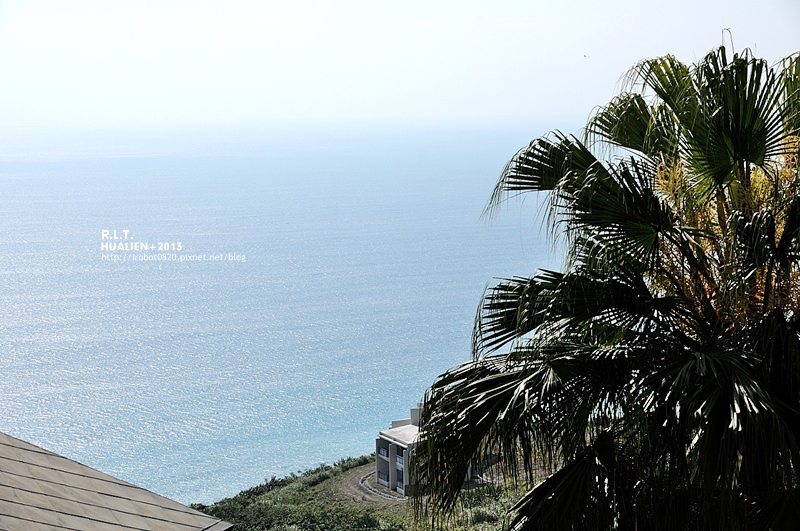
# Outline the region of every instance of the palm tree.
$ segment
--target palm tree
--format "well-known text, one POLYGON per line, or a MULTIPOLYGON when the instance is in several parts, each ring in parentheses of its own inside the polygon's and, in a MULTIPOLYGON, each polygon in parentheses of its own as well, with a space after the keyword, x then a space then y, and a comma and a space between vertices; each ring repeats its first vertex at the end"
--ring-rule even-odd
POLYGON ((413 461, 421 494, 415 498, 418 517, 440 522, 454 512, 466 472, 489 461, 506 475, 533 485, 510 511, 509 527, 516 530, 605 529, 800 529, 800 135, 800 56, 794 54, 772 67, 747 51, 730 57, 723 46, 690 67, 670 56, 644 61, 628 72, 626 90, 590 118, 584 140, 554 132, 519 151, 504 169, 488 206, 490 211, 512 194, 547 192, 550 230, 564 236, 568 254, 563 272, 539 270, 531 278, 508 278, 487 290, 477 311, 472 360, 442 374, 425 395, 422 436, 413 461), (538 470, 553 472, 534 485, 538 470))

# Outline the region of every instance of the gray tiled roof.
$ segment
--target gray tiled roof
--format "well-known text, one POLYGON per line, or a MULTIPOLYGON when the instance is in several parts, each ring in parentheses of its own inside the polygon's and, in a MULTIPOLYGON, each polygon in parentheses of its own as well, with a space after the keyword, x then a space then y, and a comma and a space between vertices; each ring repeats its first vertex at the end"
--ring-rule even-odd
POLYGON ((179 531, 221 531, 231 528, 230 524, 61 456, 0 432, 0 530, 17 531, 62 531, 66 530, 87 531, 150 530, 179 531))

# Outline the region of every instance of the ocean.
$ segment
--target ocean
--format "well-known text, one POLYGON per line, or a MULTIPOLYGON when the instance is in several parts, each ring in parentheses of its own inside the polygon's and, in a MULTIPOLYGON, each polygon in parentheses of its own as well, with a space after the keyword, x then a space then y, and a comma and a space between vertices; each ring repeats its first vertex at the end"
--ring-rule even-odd
POLYGON ((541 131, 516 128, 398 130, 386 127, 191 133, 6 134, 0 157, 0 313, 0 430, 183 503, 210 503, 272 478, 373 451, 376 433, 408 413, 440 373, 469 358, 472 323, 483 289, 493 278, 530 274, 538 267, 558 267, 560 260, 540 228, 541 212, 535 198, 512 202, 491 221, 479 217, 505 161, 541 131))

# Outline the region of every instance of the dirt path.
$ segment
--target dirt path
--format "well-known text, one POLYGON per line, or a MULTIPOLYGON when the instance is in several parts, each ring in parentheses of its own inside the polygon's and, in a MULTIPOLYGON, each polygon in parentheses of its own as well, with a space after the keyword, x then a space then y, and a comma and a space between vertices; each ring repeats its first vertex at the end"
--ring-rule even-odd
POLYGON ((375 467, 374 463, 351 469, 342 474, 338 479, 335 492, 332 492, 332 496, 337 499, 345 499, 382 504, 390 504, 397 505, 406 503, 407 499, 398 494, 394 495, 392 492, 377 486, 374 479, 375 467))
POLYGON ((404 501, 405 499, 380 490, 372 485, 373 480, 375 473, 374 469, 360 478, 359 485, 364 491, 373 496, 375 496, 394 502, 404 501))

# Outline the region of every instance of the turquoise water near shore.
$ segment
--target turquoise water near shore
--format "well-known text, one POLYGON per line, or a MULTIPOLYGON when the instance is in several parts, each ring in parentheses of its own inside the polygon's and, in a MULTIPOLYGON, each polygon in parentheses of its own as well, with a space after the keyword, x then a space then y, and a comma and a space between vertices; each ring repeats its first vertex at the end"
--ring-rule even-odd
POLYGON ((536 268, 559 265, 535 219, 536 201, 514 202, 492 222, 478 219, 503 164, 529 138, 526 131, 497 129, 480 131, 336 131, 265 135, 152 137, 62 139, 44 150, 34 140, 9 142, 0 154, 0 264, 2 321, 0 329, 0 430, 185 503, 214 501, 275 476, 373 451, 376 433, 407 413, 439 373, 468 358, 472 322, 483 287, 495 276, 528 275, 536 268), (102 231, 150 247, 152 251, 108 251, 102 231))

